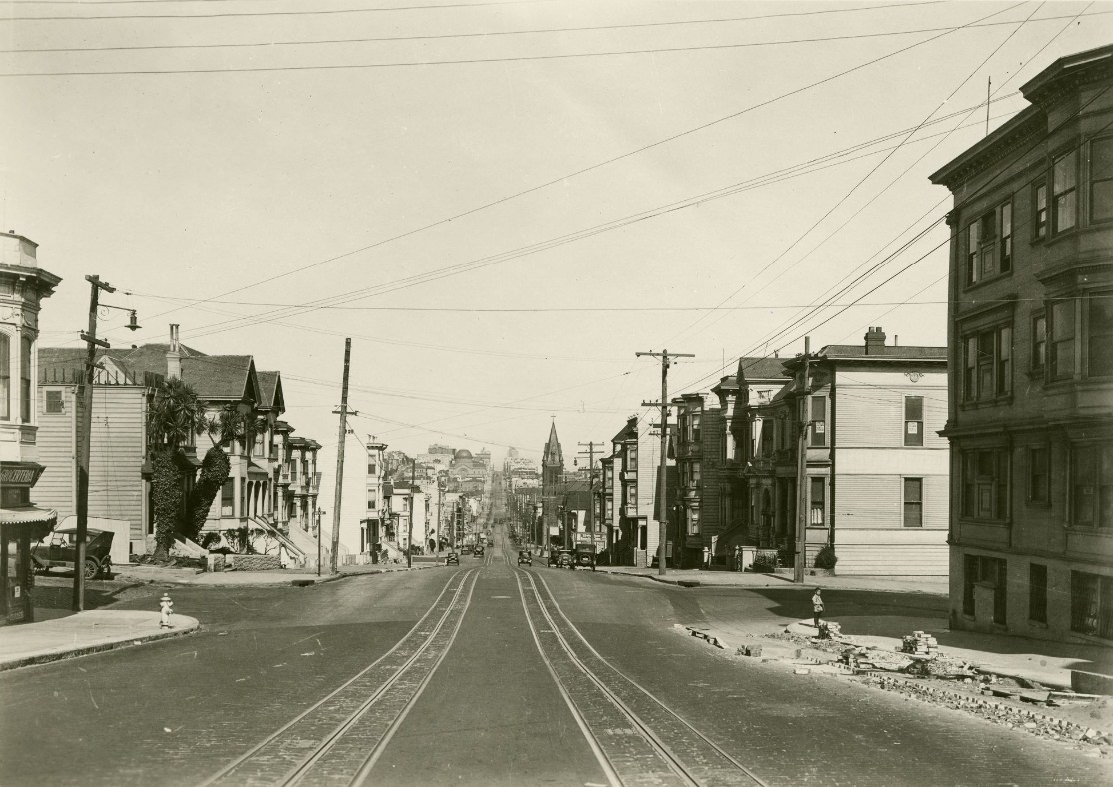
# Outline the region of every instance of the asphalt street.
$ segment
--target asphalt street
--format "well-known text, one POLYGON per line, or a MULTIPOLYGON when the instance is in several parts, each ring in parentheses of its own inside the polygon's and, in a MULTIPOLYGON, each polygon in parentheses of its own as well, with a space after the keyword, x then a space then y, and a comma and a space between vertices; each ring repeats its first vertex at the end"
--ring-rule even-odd
MULTIPOLYGON (((372 665, 394 671, 392 648, 435 626, 423 617, 439 598, 445 611, 438 635, 412 664, 413 681, 396 685, 375 706, 385 719, 365 745, 373 755, 366 784, 582 785, 684 783, 667 769, 662 751, 698 774, 697 784, 745 784, 741 775, 702 762, 691 745, 693 729, 726 757, 770 785, 1109 784, 1107 766, 1070 749, 970 717, 828 676, 798 675, 780 665, 731 658, 673 626, 785 613, 800 594, 736 589, 687 589, 602 573, 510 565, 505 543, 479 559, 465 554, 459 567, 356 577, 307 588, 182 588, 175 593, 176 608, 205 622, 194 636, 0 674, 4 711, 0 723, 0 785, 202 785, 305 712, 326 712, 345 685, 372 665), (623 721, 617 703, 626 703, 657 738, 649 746, 635 721, 623 721), (531 573, 538 595, 526 604, 531 573), (674 711, 688 726, 665 719, 674 711), (582 662, 595 672, 577 673, 582 662)), ((885 593, 893 613, 934 615, 933 600, 885 593)), ((119 606, 150 609, 156 588, 134 590, 119 606)), ((305 784, 348 783, 352 774, 310 770, 305 784)), ((864 595, 839 599, 849 613, 872 602, 864 595)), ((317 742, 302 735, 293 742, 310 750, 317 742)), ((242 780, 234 773, 222 783, 275 783, 242 780)))

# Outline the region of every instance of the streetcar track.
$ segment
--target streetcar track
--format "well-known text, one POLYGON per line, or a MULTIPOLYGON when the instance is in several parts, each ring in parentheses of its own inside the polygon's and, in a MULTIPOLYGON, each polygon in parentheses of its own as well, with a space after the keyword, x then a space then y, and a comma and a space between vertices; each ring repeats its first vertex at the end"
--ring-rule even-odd
POLYGON ((347 681, 201 783, 202 787, 224 784, 293 784, 301 782, 371 708, 381 704, 429 652, 454 612, 458 611, 452 635, 453 639, 471 598, 470 589, 463 605, 457 604, 469 581, 473 590, 478 567, 453 574, 434 602, 408 633, 388 651, 347 681))
MULTIPOLYGON (((716 787, 746 783, 766 785, 758 776, 646 689, 601 656, 564 614, 544 579, 530 571, 518 570, 518 583, 529 618, 529 605, 521 577, 527 577, 537 609, 550 627, 551 638, 565 653, 576 670, 618 708, 682 784, 716 787), (538 578, 545 594, 538 590, 538 578)), ((647 774, 637 772, 630 774, 617 767, 622 784, 640 782, 647 774)), ((600 727, 587 719, 588 727, 600 727)), ((542 637, 538 636, 537 641, 540 650, 542 637)), ((599 741, 604 752, 609 748, 599 741)))

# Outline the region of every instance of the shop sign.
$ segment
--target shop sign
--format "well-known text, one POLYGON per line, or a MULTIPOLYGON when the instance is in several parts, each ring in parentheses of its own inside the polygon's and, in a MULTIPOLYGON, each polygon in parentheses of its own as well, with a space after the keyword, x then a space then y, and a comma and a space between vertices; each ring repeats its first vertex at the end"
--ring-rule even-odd
POLYGON ((6 464, 0 466, 0 486, 18 486, 31 487, 35 485, 45 468, 36 464, 6 464))

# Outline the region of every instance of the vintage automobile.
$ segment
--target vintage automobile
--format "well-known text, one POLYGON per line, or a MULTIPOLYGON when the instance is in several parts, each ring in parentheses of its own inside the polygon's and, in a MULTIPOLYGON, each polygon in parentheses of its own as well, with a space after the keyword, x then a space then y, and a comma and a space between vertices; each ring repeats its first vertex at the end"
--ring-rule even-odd
POLYGON ((520 565, 524 564, 532 566, 532 556, 530 550, 519 550, 518 555, 517 564, 520 565))
POLYGON ((475 546, 473 553, 475 557, 483 556, 485 552, 484 546, 480 544, 475 546))
POLYGON ((454 564, 459 565, 460 561, 459 554, 454 551, 450 551, 452 552, 447 553, 445 559, 445 565, 454 564))
MULTIPOLYGON (((52 531, 47 544, 38 543, 32 546, 31 554, 32 564, 35 570, 44 573, 53 567, 74 569, 76 558, 76 527, 52 531)), ((88 528, 83 572, 86 579, 111 578, 111 562, 110 553, 114 534, 110 531, 105 531, 88 528)))
POLYGON ((587 568, 590 567, 594 572, 596 564, 596 546, 593 544, 581 543, 576 545, 573 557, 573 567, 587 568))
POLYGON ((573 551, 570 549, 561 549, 555 550, 556 558, 556 565, 561 568, 573 568, 573 551))

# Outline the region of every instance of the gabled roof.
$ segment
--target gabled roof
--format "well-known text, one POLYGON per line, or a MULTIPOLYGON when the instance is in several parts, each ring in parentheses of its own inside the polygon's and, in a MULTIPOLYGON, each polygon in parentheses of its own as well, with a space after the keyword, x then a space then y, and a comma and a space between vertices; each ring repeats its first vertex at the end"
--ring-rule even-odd
POLYGON ((285 410, 280 371, 258 371, 257 376, 259 383, 261 399, 259 405, 264 408, 277 410, 280 414, 285 410))
POLYGON ((785 377, 785 360, 775 357, 740 357, 734 381, 740 385, 759 380, 770 380, 777 381, 785 377))
POLYGON ((626 424, 612 439, 612 443, 619 442, 624 442, 631 439, 636 439, 638 435, 638 429, 637 425, 639 420, 637 416, 633 416, 628 419, 626 424))
POLYGON ((219 356, 185 357, 181 359, 182 377, 185 382, 192 386, 200 399, 210 401, 260 401, 259 386, 252 355, 226 355, 219 356))

